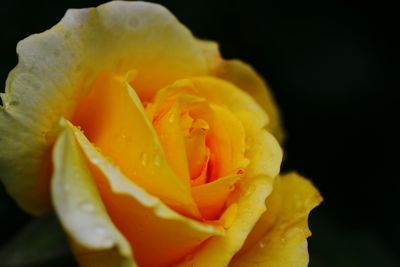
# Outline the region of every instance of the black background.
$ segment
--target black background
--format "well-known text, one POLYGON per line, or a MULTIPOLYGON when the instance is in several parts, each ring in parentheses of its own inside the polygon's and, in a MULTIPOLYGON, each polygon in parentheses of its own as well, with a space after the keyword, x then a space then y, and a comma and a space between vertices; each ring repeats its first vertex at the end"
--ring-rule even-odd
MULTIPOLYGON (((394 9, 385 2, 345 1, 326 0, 322 1, 219 1, 202 0, 198 1, 155 1, 166 6, 198 37, 218 41, 224 58, 239 58, 253 65, 269 83, 281 109, 288 136, 285 146, 285 170, 295 170, 312 179, 325 198, 324 203, 311 214, 310 225, 314 234, 309 240, 311 259, 310 266, 395 266, 400 263, 397 252, 400 235, 398 216, 399 179, 397 170, 398 154, 398 133, 394 126, 399 122, 395 115, 398 100, 393 96, 399 85, 395 79, 395 46, 391 39, 398 34, 394 9)), ((0 70, 0 82, 4 85, 8 73, 17 63, 15 48, 17 42, 31 34, 44 31, 59 22, 67 8, 95 6, 106 1, 14 1, 0 0, 0 49, 1 53, 0 70)), ((19 210, 0 184, 0 246, 5 244, 31 218, 19 210)))

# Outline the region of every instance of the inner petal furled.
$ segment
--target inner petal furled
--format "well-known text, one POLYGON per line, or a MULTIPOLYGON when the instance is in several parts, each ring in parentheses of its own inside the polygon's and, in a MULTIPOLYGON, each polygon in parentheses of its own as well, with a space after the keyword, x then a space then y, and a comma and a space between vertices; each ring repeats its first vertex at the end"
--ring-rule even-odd
POLYGON ((207 180, 207 172, 210 155, 210 149, 206 145, 206 138, 208 131, 209 127, 208 123, 201 119, 199 119, 194 121, 185 136, 185 144, 188 157, 188 161, 191 177, 191 182, 192 186, 205 183, 207 180))
POLYGON ((177 105, 173 105, 170 109, 158 113, 153 119, 153 124, 165 152, 167 160, 171 167, 184 184, 188 187, 190 186, 189 181, 189 172, 188 168, 186 151, 185 146, 183 134, 181 127, 179 112, 179 108, 177 105))
POLYGON ((245 168, 248 164, 248 159, 246 159, 244 155, 245 151, 245 135, 243 127, 241 123, 228 109, 215 105, 210 105, 213 112, 214 118, 210 124, 210 129, 209 134, 207 137, 207 144, 212 152, 211 162, 212 160, 212 168, 209 174, 208 180, 213 181, 219 178, 235 174, 240 174, 244 172, 245 168))
POLYGON ((160 91, 153 102, 147 106, 147 112, 152 120, 160 138, 169 161, 175 166, 177 174, 188 171, 192 188, 192 195, 203 218, 207 220, 217 220, 227 206, 227 200, 237 181, 243 175, 248 162, 245 156, 245 132, 241 123, 228 108, 211 103, 194 87, 190 87, 190 83, 178 82, 160 91), (176 131, 178 120, 181 126, 180 132, 176 131), (182 141, 178 140, 184 140, 184 151, 182 147, 182 141), (182 160, 185 154, 186 161, 182 160))

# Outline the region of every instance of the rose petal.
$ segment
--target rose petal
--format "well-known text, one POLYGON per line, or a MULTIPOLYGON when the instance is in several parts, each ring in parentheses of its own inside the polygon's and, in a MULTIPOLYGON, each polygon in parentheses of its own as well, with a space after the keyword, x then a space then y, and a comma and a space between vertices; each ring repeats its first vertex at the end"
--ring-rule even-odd
MULTIPOLYGON (((251 96, 241 90, 232 83, 220 79, 209 77, 195 77, 195 78, 180 80, 160 91, 157 96, 156 102, 162 102, 162 99, 166 99, 172 95, 193 94, 206 99, 207 103, 223 107, 231 112, 240 120, 243 125, 246 137, 246 150, 245 157, 251 161, 247 169, 247 176, 266 175, 270 177, 275 177, 279 172, 280 166, 282 159, 282 150, 279 145, 274 136, 269 133, 264 129, 268 121, 268 117, 265 112, 254 100, 251 96)), ((220 127, 225 124, 215 126, 220 127)))
POLYGON ((97 151, 94 147, 77 128, 73 128, 74 135, 85 156, 89 162, 90 167, 93 173, 103 201, 114 223, 129 241, 133 249, 138 264, 142 266, 158 266, 171 264, 179 260, 193 250, 208 238, 214 236, 220 236, 224 235, 224 230, 220 227, 204 224, 181 215, 168 207, 159 199, 149 194, 133 182, 126 177, 97 151))
POLYGON ((216 180, 212 182, 200 185, 192 188, 192 193, 195 201, 203 217, 208 220, 214 220, 218 219, 221 213, 226 206, 227 199, 230 194, 235 188, 235 183, 240 179, 239 175, 232 175, 234 176, 223 177, 216 180))
POLYGON ((199 216, 198 211, 190 193, 190 186, 188 178, 181 180, 176 176, 167 161, 165 153, 154 128, 146 114, 142 105, 137 95, 124 78, 104 74, 94 82, 93 88, 87 98, 82 101, 73 119, 73 123, 81 127, 90 141, 100 149, 102 154, 111 160, 127 177, 152 194, 159 197, 166 203, 180 211, 192 216, 199 216))
POLYGON ((251 177, 258 175, 266 175, 270 177, 274 177, 279 174, 280 170, 280 166, 282 161, 283 156, 283 152, 279 144, 273 135, 267 131, 263 129, 257 131, 251 135, 247 139, 247 145, 246 156, 250 161, 250 162, 246 170, 247 176, 251 177))
POLYGON ((190 76, 205 75, 208 71, 206 60, 194 38, 187 29, 178 22, 170 12, 160 5, 141 2, 129 2, 113 1, 95 8, 68 11, 61 22, 48 31, 30 36, 18 44, 19 65, 10 73, 7 82, 5 92, 2 96, 4 107, 0 107, 0 168, 2 172, 2 178, 7 190, 25 210, 35 214, 41 214, 50 208, 49 193, 49 169, 43 167, 50 157, 50 149, 57 135, 57 125, 60 117, 70 118, 79 102, 86 94, 93 80, 101 73, 111 70, 123 74, 132 69, 138 70, 137 79, 132 83, 142 100, 149 99, 155 91, 178 79, 190 76))
POLYGON ((62 224, 74 243, 73 248, 78 260, 82 266, 94 266, 90 264, 102 263, 101 259, 107 258, 111 266, 132 266, 133 262, 130 245, 114 225, 109 217, 98 192, 91 173, 87 165, 83 156, 74 140, 74 136, 71 130, 65 126, 67 122, 63 122, 63 130, 58 137, 53 150, 53 155, 54 171, 52 179, 52 197, 54 206, 62 224), (117 250, 112 249, 116 246, 117 250))
POLYGON ((231 82, 249 94, 262 106, 269 116, 269 122, 266 129, 271 132, 281 143, 284 138, 284 131, 282 127, 279 112, 272 94, 267 85, 254 69, 249 65, 239 60, 229 60, 227 61, 223 61, 214 71, 215 75, 218 77, 231 82))
POLYGON ((267 129, 282 143, 285 137, 285 133, 282 126, 278 108, 270 89, 258 73, 249 65, 239 60, 224 60, 219 53, 218 43, 206 40, 198 40, 198 42, 203 51, 205 57, 206 57, 208 66, 211 73, 217 77, 233 83, 234 84, 251 95, 264 109, 267 113, 269 117, 269 123, 267 129))
POLYGON ((215 105, 211 105, 211 108, 213 116, 213 120, 209 123, 210 127, 207 138, 207 144, 210 149, 212 166, 210 174, 208 178, 212 181, 220 178, 221 177, 232 175, 245 168, 249 161, 244 157, 245 151, 245 135, 242 123, 228 109, 215 105))
POLYGON ((185 261, 181 262, 179 266, 209 266, 211 262, 213 267, 227 266, 232 258, 242 246, 248 235, 257 221, 265 210, 265 200, 272 190, 273 179, 265 176, 256 176, 258 177, 253 177, 246 182, 241 190, 242 194, 237 204, 237 208, 235 213, 236 217, 229 220, 233 222, 226 231, 226 235, 219 237, 214 237, 205 242, 201 249, 187 257, 185 261))
POLYGON ((281 267, 288 266, 308 266, 307 238, 311 235, 307 222, 310 211, 322 201, 322 198, 311 182, 307 180, 295 173, 291 173, 276 180, 272 194, 267 198, 266 202, 267 210, 257 223, 242 249, 229 265, 233 267, 246 266, 244 267, 255 266, 281 267))
POLYGON ((210 102, 228 109, 242 122, 247 136, 249 129, 259 129, 264 127, 269 122, 269 116, 257 103, 251 96, 232 83, 221 79, 210 77, 197 77, 180 81, 174 83, 183 87, 194 87, 198 94, 206 98, 210 102))
POLYGON ((190 188, 190 182, 188 162, 185 146, 183 134, 181 124, 180 111, 178 105, 175 105, 168 110, 154 118, 153 119, 153 124, 164 150, 169 164, 174 171, 176 175, 180 178, 182 182, 186 187, 186 188, 190 188))

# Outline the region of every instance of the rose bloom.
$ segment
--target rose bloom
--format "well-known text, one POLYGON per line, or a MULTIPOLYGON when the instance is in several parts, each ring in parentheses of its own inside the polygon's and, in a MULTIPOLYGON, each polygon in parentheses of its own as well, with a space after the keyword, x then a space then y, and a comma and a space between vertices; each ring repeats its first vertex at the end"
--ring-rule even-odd
POLYGON ((250 66, 238 60, 225 60, 220 56, 216 43, 197 39, 162 6, 143 2, 121 2, 115 1, 93 8, 68 11, 62 21, 48 31, 30 36, 18 44, 19 65, 9 74, 0 112, 0 168, 3 182, 8 192, 25 211, 38 216, 54 209, 69 239, 72 250, 81 266, 304 266, 308 265, 307 238, 310 234, 307 225, 308 214, 322 199, 310 182, 295 173, 279 176, 282 152, 279 142, 283 137, 276 106, 264 82, 250 66))

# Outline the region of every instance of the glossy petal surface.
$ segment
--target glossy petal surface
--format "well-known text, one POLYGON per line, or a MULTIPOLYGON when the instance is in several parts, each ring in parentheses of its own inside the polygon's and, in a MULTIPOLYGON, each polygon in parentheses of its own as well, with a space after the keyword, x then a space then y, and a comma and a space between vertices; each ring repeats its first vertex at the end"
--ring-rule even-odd
POLYGON ((117 228, 115 227, 108 214, 101 199, 91 172, 75 140, 72 130, 66 127, 66 121, 62 122, 64 128, 57 139, 53 152, 54 171, 52 179, 52 197, 56 211, 64 228, 72 240, 74 252, 82 266, 91 266, 101 264, 107 259, 109 264, 116 266, 134 266, 130 245, 117 228))
POLYGON ((268 266, 273 267, 308 266, 307 238, 311 235, 307 222, 310 211, 320 203, 322 199, 319 193, 309 181, 295 173, 292 173, 287 175, 277 178, 272 194, 267 198, 266 203, 267 210, 260 219, 247 239, 245 244, 241 251, 235 257, 229 266, 236 267, 268 266))
POLYGON ((121 173, 115 166, 102 156, 77 128, 72 128, 77 141, 89 163, 89 166, 94 176, 100 192, 103 202, 107 209, 110 216, 114 223, 130 243, 137 261, 140 266, 164 266, 166 263, 171 264, 181 259, 200 244, 210 237, 215 236, 223 236, 225 231, 221 227, 205 224, 181 215, 167 206, 158 198, 151 195, 121 173))

